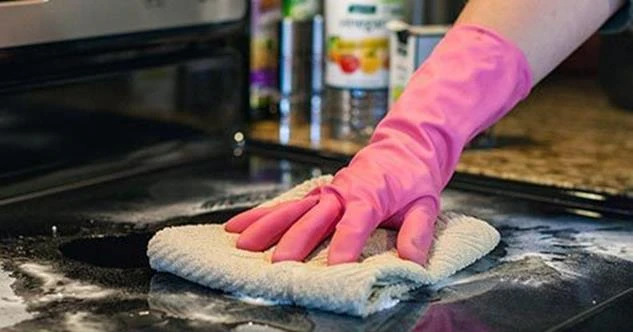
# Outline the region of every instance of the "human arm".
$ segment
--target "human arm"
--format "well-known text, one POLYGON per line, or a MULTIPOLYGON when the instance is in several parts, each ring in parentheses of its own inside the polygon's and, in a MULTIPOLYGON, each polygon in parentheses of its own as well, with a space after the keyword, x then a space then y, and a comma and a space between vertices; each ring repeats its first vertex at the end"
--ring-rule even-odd
POLYGON ((472 24, 488 28, 506 38, 522 50, 531 68, 534 85, 542 79, 603 25, 606 20, 625 4, 625 0, 605 0, 601 1, 589 0, 515 0, 511 1, 503 0, 470 0, 458 18, 456 24, 472 24))

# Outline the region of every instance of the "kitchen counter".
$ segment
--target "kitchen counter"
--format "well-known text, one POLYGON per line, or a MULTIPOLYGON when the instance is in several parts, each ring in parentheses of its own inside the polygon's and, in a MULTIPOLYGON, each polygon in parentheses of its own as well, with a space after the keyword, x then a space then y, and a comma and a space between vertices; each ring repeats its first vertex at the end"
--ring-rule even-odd
POLYGON ((593 219, 569 214, 552 206, 494 196, 447 190, 443 196, 444 208, 486 219, 502 233, 502 242, 493 252, 472 266, 438 285, 420 290, 408 301, 365 319, 361 319, 286 306, 268 306, 264 303, 245 303, 225 294, 203 288, 170 275, 153 273, 149 268, 145 252, 147 242, 153 233, 166 226, 208 222, 222 222, 240 210, 274 196, 309 177, 334 171, 340 164, 322 161, 302 162, 286 161, 238 150, 231 153, 215 153, 205 161, 12 203, 0 206, 0 326, 9 331, 55 330, 62 331, 109 330, 318 331, 379 331, 425 329, 460 330, 468 329, 525 331, 540 330, 629 330, 633 327, 627 310, 633 300, 633 223, 606 218, 593 219))
MULTIPOLYGON (((457 173, 518 182, 566 190, 574 190, 629 199, 633 199, 633 128, 633 111, 624 111, 611 105, 595 80, 578 77, 568 77, 559 75, 548 79, 535 88, 531 96, 495 126, 496 146, 489 149, 475 149, 465 151, 457 168, 457 173)), ((362 147, 362 143, 344 142, 326 138, 327 129, 323 129, 325 139, 310 142, 309 128, 297 126, 288 145, 330 153, 352 155, 362 147)), ((264 142, 278 142, 278 128, 274 122, 256 124, 250 131, 250 138, 264 142)))

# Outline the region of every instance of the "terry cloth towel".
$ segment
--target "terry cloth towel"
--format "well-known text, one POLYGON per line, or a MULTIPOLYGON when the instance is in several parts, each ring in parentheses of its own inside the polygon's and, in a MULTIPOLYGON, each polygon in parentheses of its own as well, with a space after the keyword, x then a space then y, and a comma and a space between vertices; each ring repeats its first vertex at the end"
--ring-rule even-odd
MULTIPOLYGON (((264 252, 253 252, 237 249, 235 245, 238 235, 224 232, 222 224, 173 227, 161 230, 149 241, 148 252, 151 267, 157 271, 171 273, 185 279, 211 288, 255 298, 262 298, 278 302, 364 317, 381 310, 394 306, 412 290, 425 285, 433 284, 468 266, 495 248, 500 238, 499 233, 486 222, 472 217, 445 212, 437 220, 435 238, 428 264, 424 267, 398 258, 395 246, 397 232, 383 229, 376 230, 367 243, 360 262, 331 266, 326 265, 327 243, 318 248, 305 262, 284 262, 272 264, 270 260, 272 249, 264 252)), ((313 188, 331 181, 332 176, 324 176, 306 182, 262 205, 272 205, 285 200, 301 198, 313 188)))

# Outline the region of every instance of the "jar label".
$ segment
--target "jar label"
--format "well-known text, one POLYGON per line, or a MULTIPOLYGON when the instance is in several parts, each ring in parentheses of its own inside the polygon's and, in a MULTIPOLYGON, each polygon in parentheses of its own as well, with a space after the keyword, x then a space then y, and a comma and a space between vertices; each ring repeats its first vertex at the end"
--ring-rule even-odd
POLYGON ((386 26, 387 22, 402 17, 402 1, 398 0, 328 0, 326 4, 326 33, 327 39, 326 82, 328 86, 340 88, 381 89, 387 89, 389 81, 389 32, 386 26))

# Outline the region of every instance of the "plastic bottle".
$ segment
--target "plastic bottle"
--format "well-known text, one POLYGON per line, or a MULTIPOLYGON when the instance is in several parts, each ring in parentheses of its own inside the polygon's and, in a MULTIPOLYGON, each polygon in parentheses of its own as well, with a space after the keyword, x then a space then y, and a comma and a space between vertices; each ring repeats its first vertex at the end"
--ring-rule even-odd
POLYGON ((389 73, 389 31, 386 26, 389 21, 402 18, 404 1, 398 0, 326 0, 325 7, 326 33, 326 71, 325 76, 327 121, 330 125, 332 137, 343 139, 363 140, 369 137, 378 122, 387 113, 389 73))
POLYGON ((279 142, 286 145, 293 139, 305 140, 303 133, 309 123, 309 138, 311 142, 319 143, 320 137, 321 109, 320 97, 322 93, 323 61, 323 18, 320 12, 320 0, 283 0, 283 17, 280 27, 280 40, 279 93, 278 107, 279 119, 279 142))
POLYGON ((258 120, 272 117, 272 102, 277 90, 278 52, 279 35, 278 28, 281 17, 281 0, 251 0, 251 20, 252 24, 251 33, 251 69, 250 74, 251 94, 250 98, 251 112, 250 116, 252 120, 258 120))

